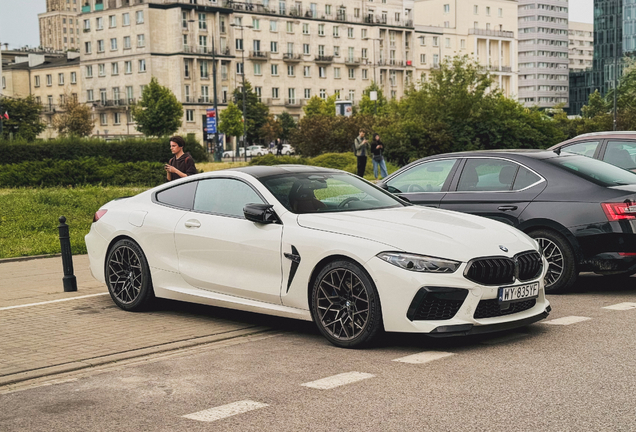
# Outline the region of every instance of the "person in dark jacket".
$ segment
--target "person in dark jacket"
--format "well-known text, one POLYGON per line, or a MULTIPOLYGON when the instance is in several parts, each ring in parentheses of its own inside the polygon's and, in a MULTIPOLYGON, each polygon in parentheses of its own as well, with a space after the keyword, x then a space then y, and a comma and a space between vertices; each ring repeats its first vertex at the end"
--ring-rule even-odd
POLYGON ((357 159, 357 175, 360 177, 364 177, 364 173, 366 168, 367 156, 370 152, 368 140, 365 137, 365 131, 361 129, 359 132, 359 136, 355 138, 354 143, 354 153, 357 159))
POLYGON ((168 164, 165 165, 165 169, 167 173, 167 180, 170 181, 191 175, 196 174, 197 172, 192 156, 188 153, 184 153, 183 148, 185 144, 185 140, 180 136, 175 136, 170 138, 170 147, 174 157, 169 160, 168 164))
POLYGON ((373 137, 371 144, 371 152, 373 156, 372 163, 373 161, 373 170, 375 179, 378 180, 378 165, 380 168, 382 178, 386 178, 388 176, 386 164, 383 155, 384 146, 380 139, 379 134, 375 133, 373 137))
POLYGON ((279 156, 283 155, 282 154, 283 145, 281 139, 279 138, 276 143, 277 153, 276 155, 279 156))

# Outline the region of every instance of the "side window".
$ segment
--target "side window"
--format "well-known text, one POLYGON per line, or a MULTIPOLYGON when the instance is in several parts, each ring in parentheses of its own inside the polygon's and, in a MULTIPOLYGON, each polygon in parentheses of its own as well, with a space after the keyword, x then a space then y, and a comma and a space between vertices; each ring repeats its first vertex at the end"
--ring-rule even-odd
POLYGON ((574 144, 564 147, 562 147, 562 151, 565 152, 577 154, 589 157, 593 157, 599 144, 601 144, 597 141, 592 141, 590 142, 583 142, 574 144))
POLYGON ((504 160, 496 159, 477 158, 475 159, 467 159, 458 184, 457 191, 507 191, 511 190, 519 168, 518 164, 504 160))
POLYGON ((194 211, 214 213, 239 217, 244 218, 243 209, 246 204, 253 203, 264 203, 258 194, 248 185, 240 180, 219 178, 220 179, 209 179, 199 181, 194 201, 194 211))
POLYGON ((192 208, 197 182, 193 181, 160 191, 156 195, 156 200, 160 203, 188 210, 192 209, 192 208))
POLYGON ((450 173, 458 159, 445 159, 422 163, 410 169, 404 173, 390 180, 387 184, 390 192, 397 193, 434 192, 440 192, 450 173))
POLYGON ((540 177, 526 168, 524 167, 520 167, 516 177, 514 181, 513 190, 521 190, 526 188, 540 181, 542 177, 540 177))
POLYGON ((636 141, 608 141, 603 160, 606 162, 611 164, 628 170, 632 170, 636 169, 635 155, 636 155, 636 141))

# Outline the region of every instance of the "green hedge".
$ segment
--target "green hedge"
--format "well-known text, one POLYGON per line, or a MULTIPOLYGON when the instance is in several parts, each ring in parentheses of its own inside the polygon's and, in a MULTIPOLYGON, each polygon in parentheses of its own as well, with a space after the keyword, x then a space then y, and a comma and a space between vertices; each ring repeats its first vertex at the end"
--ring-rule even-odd
MULTIPOLYGON (((86 139, 69 137, 46 141, 28 142, 19 140, 13 141, 0 141, 0 165, 15 164, 33 161, 56 160, 74 160, 84 158, 108 158, 120 162, 142 162, 140 161, 166 163, 172 156, 169 144, 169 138, 142 140, 144 139, 132 139, 121 141, 106 141, 99 139, 86 139)), ((196 162, 208 161, 208 156, 204 148, 195 139, 187 139, 184 151, 190 152, 196 162)))
POLYGON ((292 156, 276 156, 272 154, 268 154, 264 156, 253 157, 249 164, 250 165, 271 166, 275 165, 288 164, 298 164, 307 165, 307 159, 301 157, 299 158, 292 156))
POLYGON ((133 185, 156 186, 166 181, 166 174, 162 163, 156 162, 129 162, 123 163, 107 158, 85 158, 73 160, 53 160, 33 161, 3 166, 0 170, 0 188, 28 187, 75 186, 84 185, 107 185, 112 186, 133 185))

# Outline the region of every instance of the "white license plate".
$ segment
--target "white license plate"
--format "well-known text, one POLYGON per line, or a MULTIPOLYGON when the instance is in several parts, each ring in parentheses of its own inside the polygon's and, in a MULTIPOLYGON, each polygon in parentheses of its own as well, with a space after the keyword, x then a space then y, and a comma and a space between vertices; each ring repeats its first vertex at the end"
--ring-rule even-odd
POLYGON ((498 298, 500 303, 505 303, 520 300, 538 297, 539 289, 539 282, 529 284, 507 287, 503 287, 499 288, 499 293, 498 298))

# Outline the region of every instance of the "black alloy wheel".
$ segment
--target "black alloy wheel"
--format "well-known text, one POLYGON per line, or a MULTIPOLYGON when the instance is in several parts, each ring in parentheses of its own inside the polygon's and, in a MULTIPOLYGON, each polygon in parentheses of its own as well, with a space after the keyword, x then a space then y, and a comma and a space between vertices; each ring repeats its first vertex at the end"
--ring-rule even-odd
POLYGON ((148 263, 142 250, 136 243, 130 240, 124 239, 118 241, 109 251, 106 261, 106 281, 110 295, 114 302, 122 309, 129 311, 143 310, 149 306, 154 296, 148 263))
POLYGON ((351 262, 342 260, 330 263, 321 270, 313 284, 311 308, 312 316, 320 331, 331 343, 339 347, 348 348, 358 348, 369 344, 380 330, 382 326, 381 311, 378 293, 374 285, 366 273, 357 265, 351 262))
POLYGON ((577 267, 574 253, 570 244, 562 235, 550 230, 544 229, 538 229, 528 233, 528 235, 537 241, 548 263, 548 268, 545 277, 545 292, 549 294, 565 292, 570 289, 575 282, 578 275, 577 267))

